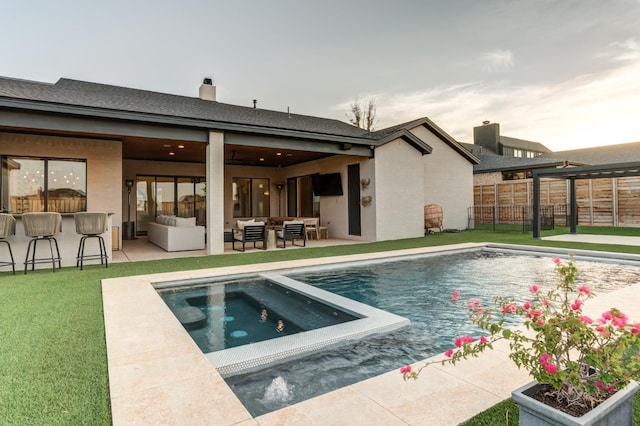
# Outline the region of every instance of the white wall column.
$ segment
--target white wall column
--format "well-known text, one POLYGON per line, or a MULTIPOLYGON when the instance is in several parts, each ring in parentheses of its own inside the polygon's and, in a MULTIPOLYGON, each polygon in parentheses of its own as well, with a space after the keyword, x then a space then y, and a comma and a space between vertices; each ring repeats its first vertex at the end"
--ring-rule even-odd
POLYGON ((206 150, 206 180, 207 226, 206 230, 207 242, 207 254, 222 254, 224 251, 224 133, 211 131, 209 133, 209 143, 206 150))

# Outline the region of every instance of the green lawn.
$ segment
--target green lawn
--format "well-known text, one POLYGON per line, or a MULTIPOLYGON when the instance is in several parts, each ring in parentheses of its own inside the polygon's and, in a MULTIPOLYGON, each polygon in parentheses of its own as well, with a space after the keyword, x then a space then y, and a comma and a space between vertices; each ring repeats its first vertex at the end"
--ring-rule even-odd
MULTIPOLYGON (((106 354, 100 283, 103 278, 183 270, 350 254, 365 253, 468 242, 490 242, 611 251, 640 254, 640 247, 550 242, 532 239, 531 234, 509 231, 466 231, 459 233, 436 234, 421 238, 376 243, 294 250, 259 251, 237 254, 130 263, 111 264, 108 269, 95 265, 85 267, 84 271, 74 268, 64 268, 54 273, 49 270, 31 272, 27 275, 0 272, 0 425, 110 425, 110 417, 106 354)), ((495 411, 479 415, 474 425, 505 424, 505 409, 498 407, 495 411)), ((579 228, 579 233, 599 233, 640 236, 640 229, 618 228, 579 228)), ((518 414, 508 405, 509 424, 514 424, 518 414)), ((565 228, 543 234, 567 233, 565 228)))

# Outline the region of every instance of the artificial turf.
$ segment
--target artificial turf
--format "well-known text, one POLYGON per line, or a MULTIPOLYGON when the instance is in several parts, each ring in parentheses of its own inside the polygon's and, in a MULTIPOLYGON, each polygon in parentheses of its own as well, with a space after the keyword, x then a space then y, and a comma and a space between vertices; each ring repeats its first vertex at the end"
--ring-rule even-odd
MULTIPOLYGON (((0 271, 0 425, 109 425, 111 421, 109 403, 107 365, 100 281, 105 278, 174 271, 373 252, 468 242, 490 242, 636 253, 640 254, 640 247, 554 242, 532 239, 530 234, 510 231, 501 232, 488 230, 438 234, 413 239, 306 249, 259 251, 236 254, 170 259, 155 261, 110 264, 108 269, 98 265, 85 266, 83 272, 76 268, 64 268, 55 272, 40 270, 23 275, 0 271)), ((470 421, 472 425, 505 424, 505 409, 500 405, 470 421)), ((640 235, 639 230, 626 228, 580 228, 578 232, 627 235, 640 235)), ((505 402, 510 424, 515 424, 517 416, 510 404, 505 402)), ((636 417, 640 409, 640 400, 636 398, 636 417)), ((566 233, 566 229, 558 229, 552 233, 566 233)))

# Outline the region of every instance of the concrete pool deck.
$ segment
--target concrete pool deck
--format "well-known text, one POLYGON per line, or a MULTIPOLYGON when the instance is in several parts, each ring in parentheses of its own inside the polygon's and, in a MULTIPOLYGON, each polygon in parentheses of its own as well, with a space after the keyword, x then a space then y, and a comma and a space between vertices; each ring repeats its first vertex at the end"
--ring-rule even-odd
MULTIPOLYGON (((360 260, 481 248, 488 244, 458 244, 454 245, 326 258, 178 272, 104 280, 102 286, 112 417, 113 425, 160 424, 189 425, 341 425, 345 424, 388 425, 455 425, 509 397, 512 390, 530 381, 529 377, 509 360, 506 345, 499 345, 495 350, 453 366, 430 366, 417 381, 404 382, 396 370, 255 418, 247 411, 161 299, 150 283, 157 282, 268 271, 360 260)), ((600 296, 588 302, 588 312, 596 315, 613 306, 618 307, 632 319, 640 320, 640 282, 600 296)), ((527 251, 566 254, 570 249, 534 249, 528 246, 527 251)), ((640 256, 624 255, 628 259, 640 262, 640 256)), ((586 256, 589 252, 579 251, 586 256)))

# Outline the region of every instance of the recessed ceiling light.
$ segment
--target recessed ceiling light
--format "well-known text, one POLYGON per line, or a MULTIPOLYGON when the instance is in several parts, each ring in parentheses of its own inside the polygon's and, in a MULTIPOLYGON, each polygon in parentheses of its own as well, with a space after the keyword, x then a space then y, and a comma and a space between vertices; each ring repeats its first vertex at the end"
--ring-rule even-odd
POLYGON ((277 156, 281 156, 283 154, 281 152, 277 152, 276 154, 277 156))
POLYGON ((264 161, 266 160, 262 157, 258 160, 260 161, 264 161))
POLYGON ((178 145, 179 150, 180 149, 184 149, 185 146, 183 145, 178 145))
POLYGON ((290 153, 287 153, 286 155, 287 157, 291 157, 294 155, 290 153))
POLYGON ((164 144, 163 147, 165 148, 169 148, 172 146, 169 144, 164 144))
POLYGON ((175 152, 169 152, 170 157, 171 156, 174 156, 175 154, 175 152))

